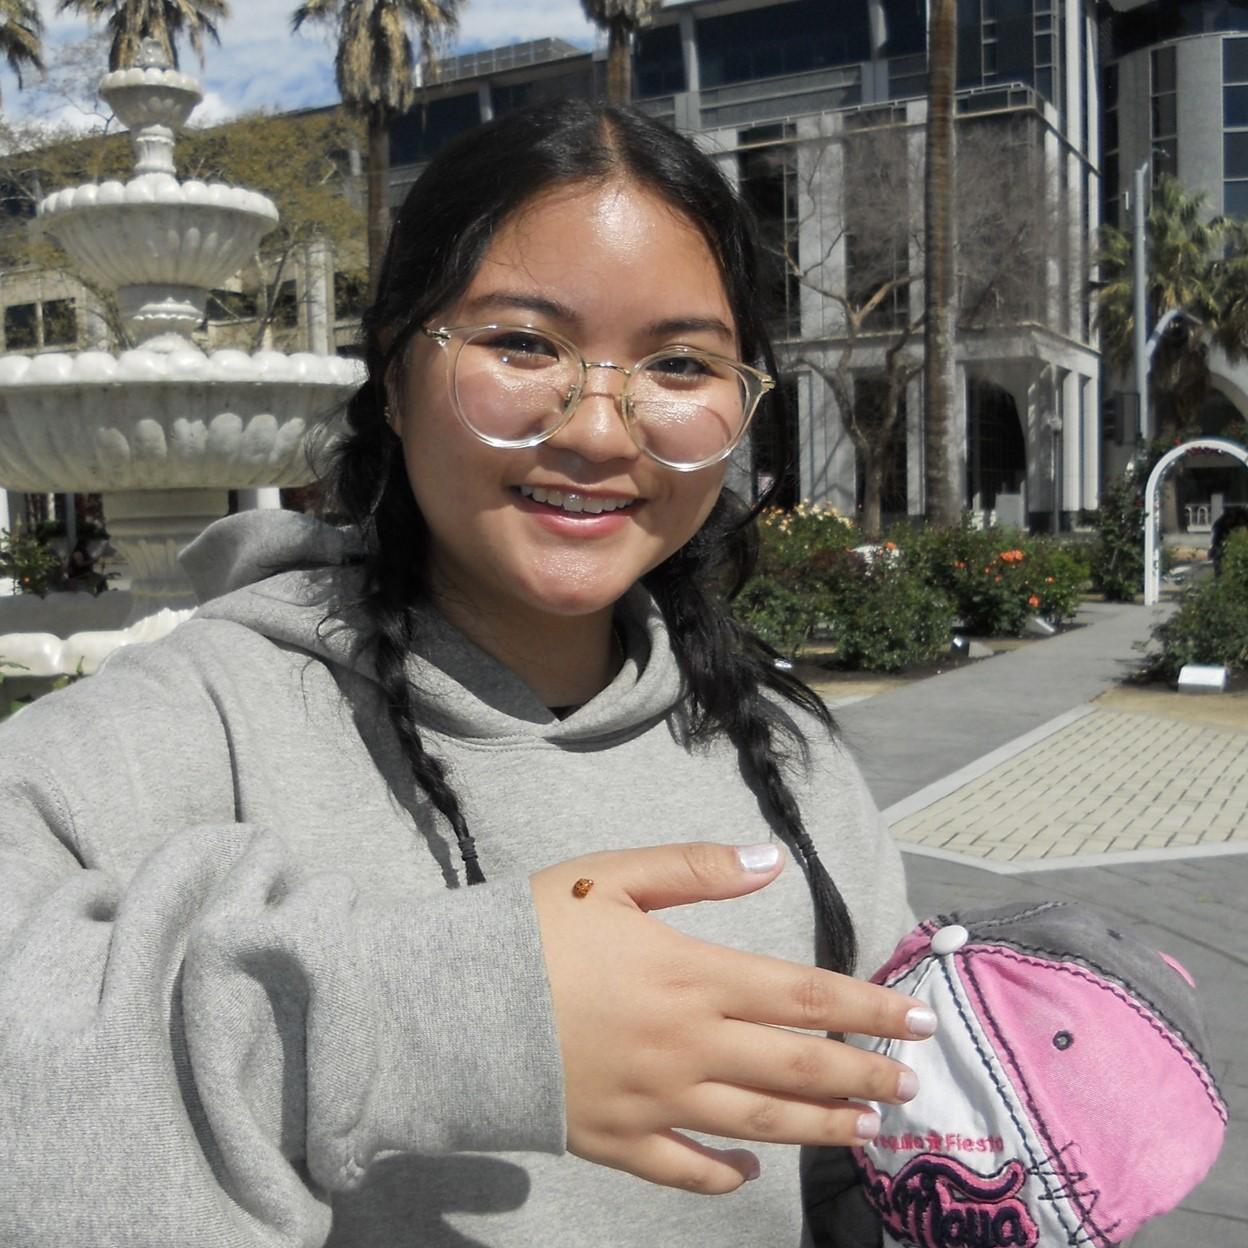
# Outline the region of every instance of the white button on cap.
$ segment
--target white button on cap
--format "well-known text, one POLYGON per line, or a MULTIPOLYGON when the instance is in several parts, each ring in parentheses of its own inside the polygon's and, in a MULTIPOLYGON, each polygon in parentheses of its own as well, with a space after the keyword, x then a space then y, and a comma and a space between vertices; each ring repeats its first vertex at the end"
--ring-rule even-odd
POLYGON ((954 924, 942 928, 934 934, 931 940, 931 946, 932 952, 938 955, 950 954, 962 948, 969 941, 969 933, 966 928, 960 925, 954 924))

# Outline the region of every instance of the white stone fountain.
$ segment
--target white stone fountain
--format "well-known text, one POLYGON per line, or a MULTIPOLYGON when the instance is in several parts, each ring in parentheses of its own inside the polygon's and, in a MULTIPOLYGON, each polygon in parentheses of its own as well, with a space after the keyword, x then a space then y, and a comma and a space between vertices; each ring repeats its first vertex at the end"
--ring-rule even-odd
MULTIPOLYGON (((132 569, 130 622, 193 606, 191 587, 176 564, 176 552, 212 521, 228 512, 228 490, 305 485, 313 478, 303 448, 308 426, 333 412, 361 378, 357 362, 330 356, 225 350, 204 354, 189 336, 204 320, 207 297, 246 263, 279 218, 274 204, 262 195, 228 185, 177 181, 173 159, 174 137, 203 95, 197 82, 162 63, 158 49, 146 48, 141 66, 107 74, 100 92, 132 135, 137 160, 133 179, 61 190, 41 202, 37 225, 55 237, 91 281, 114 292, 134 348, 114 354, 99 351, 0 357, 0 486, 20 492, 102 492, 109 536, 132 569)), ((59 666, 101 648, 103 638, 60 655, 59 666)), ((15 657, 14 637, 0 638, 0 656, 15 657)))

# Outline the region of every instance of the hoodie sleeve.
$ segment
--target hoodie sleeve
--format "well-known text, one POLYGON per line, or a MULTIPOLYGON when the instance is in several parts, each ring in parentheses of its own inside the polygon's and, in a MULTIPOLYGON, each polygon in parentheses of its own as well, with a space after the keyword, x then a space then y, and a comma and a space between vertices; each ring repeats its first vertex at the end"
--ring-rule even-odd
POLYGON ((322 1244, 329 1234, 331 1194, 358 1185, 379 1153, 564 1148, 562 1077, 537 924, 527 880, 515 879, 398 902, 365 898, 345 873, 303 871, 275 830, 230 821, 228 743, 203 691, 188 693, 164 729, 222 757, 222 791, 176 800, 178 777, 170 777, 167 804, 135 789, 137 769, 105 707, 125 693, 131 710, 144 696, 104 674, 65 694, 46 699, 0 727, 0 1243, 36 1248, 80 1244, 247 1246, 322 1244), (101 828, 127 811, 159 832, 135 867, 111 858, 101 828))

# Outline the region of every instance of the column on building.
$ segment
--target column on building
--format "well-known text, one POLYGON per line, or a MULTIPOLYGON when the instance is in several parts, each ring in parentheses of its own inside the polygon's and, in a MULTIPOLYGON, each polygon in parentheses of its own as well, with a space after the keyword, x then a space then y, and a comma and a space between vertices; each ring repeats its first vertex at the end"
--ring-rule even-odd
POLYGON ((691 8, 686 7, 678 10, 678 19, 687 93, 696 101, 700 90, 700 68, 698 54, 696 32, 696 19, 691 8))
POLYGON ((1057 425, 1060 400, 1055 383, 1053 365, 1042 362, 1028 381, 1026 393, 1027 489, 1028 516, 1041 512, 1052 514, 1055 496, 1055 478, 1053 457, 1055 444, 1054 430, 1057 425))
POLYGON ((1083 446, 1081 496, 1081 508, 1086 511, 1095 510, 1100 506, 1099 493, 1101 474, 1101 465, 1100 461, 1102 442, 1100 381, 1098 376, 1094 373, 1081 379, 1083 398, 1083 446))
POLYGON ((303 252, 303 280, 307 327, 307 349, 314 354, 325 355, 334 354, 335 346, 333 339, 334 318, 334 260, 333 249, 326 241, 318 240, 307 245, 303 252))
POLYGON ((1060 411, 1062 423, 1061 444, 1061 479, 1060 502, 1062 513, 1075 515, 1081 507, 1082 489, 1081 463, 1084 447, 1083 377, 1073 370, 1062 371, 1060 411))
POLYGON ((798 255, 804 268, 809 266, 809 280, 802 283, 800 294, 802 332, 805 338, 817 338, 842 332, 843 312, 838 304, 821 294, 821 290, 844 291, 846 282, 844 236, 844 208, 841 196, 844 172, 844 150, 831 133, 833 119, 830 114, 801 118, 797 124, 798 255))

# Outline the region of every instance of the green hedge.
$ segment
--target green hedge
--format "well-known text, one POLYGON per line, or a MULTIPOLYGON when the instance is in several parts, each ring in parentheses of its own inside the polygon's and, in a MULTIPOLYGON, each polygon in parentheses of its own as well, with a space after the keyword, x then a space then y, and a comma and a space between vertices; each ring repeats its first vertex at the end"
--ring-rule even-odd
POLYGON ((1220 575, 1206 580, 1184 591, 1174 614, 1151 631, 1159 649, 1149 654, 1148 674, 1174 681, 1185 664, 1224 666, 1235 672, 1248 672, 1248 529, 1231 533, 1224 549, 1220 575))
POLYGON ((829 508, 804 503, 792 511, 770 511, 760 519, 760 568, 734 605, 740 619, 782 653, 794 656, 815 633, 834 645, 838 664, 855 669, 889 671, 933 660, 946 651, 955 624, 980 635, 1021 634, 1031 616, 1042 615, 1058 623, 1074 617, 1088 574, 1087 563, 1076 550, 1052 540, 993 530, 896 529, 874 550, 858 552, 866 541, 854 524, 829 508))

